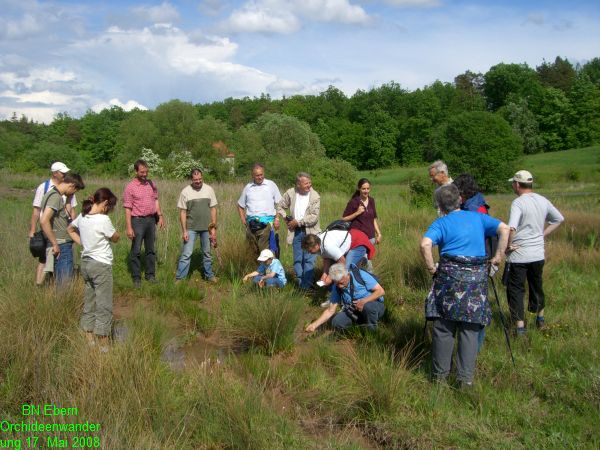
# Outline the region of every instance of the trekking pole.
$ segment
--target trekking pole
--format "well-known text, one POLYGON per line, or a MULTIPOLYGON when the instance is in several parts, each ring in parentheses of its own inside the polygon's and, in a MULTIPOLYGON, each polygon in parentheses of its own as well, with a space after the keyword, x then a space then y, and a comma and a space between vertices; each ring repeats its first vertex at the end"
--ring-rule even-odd
POLYGON ((492 287, 496 300, 499 310, 499 312, 505 336, 506 343, 511 357, 512 363, 514 368, 516 368, 514 357, 511 346, 510 341, 508 330, 499 300, 499 299, 495 284, 494 279, 490 274, 489 277, 491 281, 492 287))

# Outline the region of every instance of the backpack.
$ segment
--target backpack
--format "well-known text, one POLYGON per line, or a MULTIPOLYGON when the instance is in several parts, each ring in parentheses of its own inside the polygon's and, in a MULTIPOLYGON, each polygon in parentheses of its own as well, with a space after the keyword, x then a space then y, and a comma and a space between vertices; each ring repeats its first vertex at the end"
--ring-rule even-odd
MULTIPOLYGON (((378 284, 380 284, 379 278, 374 274, 358 267, 354 264, 352 264, 349 269, 350 274, 351 272, 350 285, 350 292, 351 300, 354 301, 354 285, 353 280, 366 288, 366 283, 363 278, 360 272, 363 271, 373 277, 378 284)), ((336 286, 340 300, 342 297, 342 289, 336 286)))
POLYGON ((342 231, 346 231, 346 235, 340 246, 344 244, 349 234, 351 223, 340 219, 332 222, 325 228, 322 240, 324 244, 324 242, 327 232, 335 230, 342 231))

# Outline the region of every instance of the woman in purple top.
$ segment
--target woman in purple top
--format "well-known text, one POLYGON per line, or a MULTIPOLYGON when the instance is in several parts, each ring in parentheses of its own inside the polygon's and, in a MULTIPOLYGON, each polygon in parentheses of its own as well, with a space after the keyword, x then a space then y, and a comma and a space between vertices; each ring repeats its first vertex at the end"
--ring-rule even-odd
POLYGON ((371 184, 369 180, 365 178, 361 178, 357 184, 357 189, 348 203, 344 211, 342 220, 352 222, 350 227, 364 232, 373 244, 380 244, 382 236, 378 225, 375 201, 369 194, 371 189, 371 184))

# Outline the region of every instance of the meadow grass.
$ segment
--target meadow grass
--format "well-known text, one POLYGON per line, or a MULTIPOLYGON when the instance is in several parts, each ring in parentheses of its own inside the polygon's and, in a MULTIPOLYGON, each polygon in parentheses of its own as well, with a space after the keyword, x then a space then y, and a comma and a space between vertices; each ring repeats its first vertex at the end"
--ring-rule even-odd
MULTIPOLYGON (((548 329, 538 332, 531 326, 527 338, 512 342, 516 368, 510 362, 496 302, 492 296, 494 317, 478 360, 475 389, 467 391, 430 383, 430 334, 423 329, 423 300, 431 281, 418 254, 418 240, 436 214, 432 207, 412 207, 406 180, 426 173, 426 167, 385 171, 370 175, 384 238, 373 265, 386 290, 386 313, 377 333, 352 332, 340 337, 327 331, 308 336, 301 329, 322 312, 316 305, 325 294, 310 299, 290 285, 280 290, 261 291, 241 283, 241 277, 258 264, 248 252, 235 206, 242 184, 213 184, 219 201, 219 252, 213 260, 220 281, 214 286, 203 281, 198 270, 200 260, 195 253, 194 270, 184 283, 174 284, 174 273, 180 249, 180 234, 175 204, 184 182, 157 180, 167 227, 158 233, 158 283, 134 291, 126 263, 130 245, 125 238, 115 246, 115 313, 128 332, 104 355, 88 347, 78 328, 83 283, 78 279, 62 294, 32 286, 36 261, 28 254, 26 237, 33 193, 39 181, 20 175, 1 173, 0 280, 0 420, 20 421, 22 403, 52 403, 79 408, 80 417, 41 417, 43 422, 86 421, 101 423, 102 448, 182 448, 599 448, 600 438, 597 421, 600 410, 600 390, 598 293, 600 289, 600 206, 597 195, 600 185, 598 147, 527 157, 523 166, 540 176, 540 188, 564 214, 567 222, 548 239, 545 275, 548 329), (172 365, 164 350, 174 342, 185 359, 183 366, 172 365)), ((322 225, 339 217, 349 194, 322 192, 322 225)), ((487 195, 492 214, 506 221, 512 194, 487 195)), ((85 196, 104 184, 120 195, 127 180, 86 179, 85 196)), ((124 233, 124 216, 120 204, 111 220, 124 233)), ((284 245, 281 260, 291 275, 291 248, 284 245)), ((503 315, 508 315, 504 290, 496 279, 503 315)))

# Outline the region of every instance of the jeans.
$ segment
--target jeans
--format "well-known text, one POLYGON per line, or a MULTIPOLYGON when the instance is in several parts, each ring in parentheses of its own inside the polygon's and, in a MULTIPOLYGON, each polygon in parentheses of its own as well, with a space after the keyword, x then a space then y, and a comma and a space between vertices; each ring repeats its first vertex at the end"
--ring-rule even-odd
POLYGON ((191 258, 193 252, 195 241, 200 237, 203 260, 203 274, 206 279, 214 278, 214 274, 212 268, 212 263, 210 237, 209 232, 205 230, 201 231, 187 230, 189 237, 188 241, 182 243, 182 252, 178 264, 176 275, 176 279, 179 280, 187 277, 190 268, 191 258))
POLYGON ((93 332, 99 336, 107 336, 111 333, 113 305, 113 286, 112 265, 99 262, 91 258, 83 258, 81 262, 81 273, 85 283, 84 294, 84 303, 80 323, 81 328, 87 332, 93 332))
MULTIPOLYGON (((280 288, 284 287, 285 283, 276 277, 272 277, 274 278, 268 278, 264 280, 265 286, 268 287, 275 287, 280 288)), ((261 275, 258 275, 252 278, 253 283, 257 284, 261 281, 262 277, 261 275)))
POLYGON ((433 328, 432 351, 432 377, 437 380, 445 380, 450 372, 455 340, 455 335, 458 335, 458 345, 456 361, 457 381, 472 383, 476 360, 478 347, 478 336, 482 325, 473 323, 451 321, 445 319, 439 318, 434 321, 433 328))
POLYGON ((55 282, 57 286, 61 286, 70 281, 73 276, 73 259, 72 242, 66 242, 68 243, 59 244, 60 254, 58 258, 55 258, 54 265, 54 272, 55 282))
POLYGON ((147 216, 143 217, 132 217, 131 222, 135 235, 132 244, 129 261, 133 280, 141 280, 141 251, 142 241, 144 242, 145 252, 145 265, 146 263, 145 278, 148 280, 155 278, 155 265, 156 261, 155 244, 156 224, 154 216, 147 216))
POLYGON ((529 291, 528 311, 537 313, 545 308, 545 297, 543 289, 543 274, 544 260, 527 263, 507 263, 508 274, 507 285, 507 298, 512 321, 524 321, 524 310, 525 280, 527 280, 529 291))
MULTIPOLYGON (((365 324, 369 331, 375 331, 379 320, 383 316, 385 309, 384 303, 379 301, 373 301, 365 304, 362 311, 358 313, 360 324, 365 324)), ((343 330, 351 326, 353 323, 352 319, 344 311, 340 311, 332 318, 332 326, 337 330, 343 330)))
POLYGON ((353 264, 359 267, 363 259, 366 258, 367 251, 366 247, 362 246, 358 246, 348 251, 346 255, 346 268, 349 268, 353 264))
POLYGON ((308 289, 312 287, 314 279, 314 267, 316 259, 316 254, 312 254, 302 249, 301 244, 302 240, 306 234, 305 230, 298 226, 294 231, 294 236, 292 244, 293 250, 294 271, 297 277, 300 281, 300 288, 304 289, 308 289))

